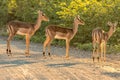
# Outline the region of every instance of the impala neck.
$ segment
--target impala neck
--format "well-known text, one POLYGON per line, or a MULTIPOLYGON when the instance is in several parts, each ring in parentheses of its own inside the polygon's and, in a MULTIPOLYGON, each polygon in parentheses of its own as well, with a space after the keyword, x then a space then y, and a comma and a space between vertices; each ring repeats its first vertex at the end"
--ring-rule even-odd
POLYGON ((41 25, 41 21, 42 21, 40 17, 40 15, 39 13, 37 21, 34 27, 35 29, 35 31, 39 29, 41 25))
POLYGON ((73 26, 74 24, 73 29, 74 36, 77 32, 78 30, 78 23, 74 22, 73 26))
POLYGON ((110 27, 110 29, 107 34, 108 34, 108 39, 112 36, 113 32, 113 31, 110 27))

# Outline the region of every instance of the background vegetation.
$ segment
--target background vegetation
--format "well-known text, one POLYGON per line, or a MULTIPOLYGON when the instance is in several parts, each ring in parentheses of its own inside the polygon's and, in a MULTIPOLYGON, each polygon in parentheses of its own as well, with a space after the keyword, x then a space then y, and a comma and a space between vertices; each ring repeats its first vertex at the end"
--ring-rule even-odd
MULTIPOLYGON (((108 25, 107 27, 107 22, 110 21, 114 22, 117 21, 119 22, 120 20, 120 0, 0 0, 0 29, 6 29, 6 23, 7 23, 12 20, 19 20, 21 21, 35 23, 36 21, 37 16, 37 12, 38 10, 42 10, 50 19, 50 22, 42 22, 41 28, 40 28, 32 38, 30 41, 43 43, 45 39, 45 27, 50 24, 54 24, 59 25, 63 27, 72 28, 73 24, 73 20, 76 15, 80 15, 82 20, 84 20, 85 24, 84 26, 80 26, 77 33, 71 43, 72 46, 77 47, 83 50, 90 50, 92 49, 91 38, 91 34, 92 30, 96 27, 101 27, 106 31, 110 30, 109 29, 108 25)), ((113 35, 108 42, 108 47, 110 51, 107 52, 120 52, 120 24, 118 24, 117 29, 117 30, 113 35)), ((51 43, 54 44, 62 46, 65 45, 65 41, 63 40, 55 40, 51 43)), ((16 39, 24 39, 24 37, 18 36, 17 35, 16 39)))

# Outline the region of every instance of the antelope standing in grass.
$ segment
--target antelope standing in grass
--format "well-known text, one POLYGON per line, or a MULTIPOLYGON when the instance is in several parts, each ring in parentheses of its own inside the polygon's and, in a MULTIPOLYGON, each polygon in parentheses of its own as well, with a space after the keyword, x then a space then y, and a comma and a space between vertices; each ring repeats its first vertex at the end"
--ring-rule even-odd
POLYGON ((34 35, 35 32, 40 28, 42 20, 43 21, 49 21, 49 19, 43 12, 39 10, 38 13, 38 18, 36 24, 34 24, 18 21, 12 21, 7 24, 7 28, 9 33, 9 36, 7 40, 7 48, 6 53, 7 51, 8 56, 13 54, 11 52, 10 42, 13 37, 17 34, 26 36, 26 51, 25 52, 26 56, 29 56, 29 51, 30 39, 32 35, 34 35))
POLYGON ((74 37, 78 30, 78 25, 81 24, 79 25, 84 25, 84 23, 80 18, 79 16, 75 17, 74 20, 73 29, 65 28, 60 27, 55 25, 51 25, 47 26, 46 31, 46 39, 43 46, 43 56, 45 56, 45 50, 47 45, 48 47, 48 54, 50 57, 50 46, 51 42, 54 38, 57 39, 62 39, 66 40, 66 58, 70 57, 69 56, 69 46, 70 40, 74 37))
POLYGON ((117 22, 114 23, 110 22, 106 23, 109 24, 107 25, 111 27, 110 28, 108 32, 106 32, 100 28, 95 28, 92 32, 92 37, 93 51, 92 58, 93 56, 93 63, 96 56, 97 58, 99 63, 99 59, 102 61, 106 61, 106 45, 108 40, 116 30, 117 22))

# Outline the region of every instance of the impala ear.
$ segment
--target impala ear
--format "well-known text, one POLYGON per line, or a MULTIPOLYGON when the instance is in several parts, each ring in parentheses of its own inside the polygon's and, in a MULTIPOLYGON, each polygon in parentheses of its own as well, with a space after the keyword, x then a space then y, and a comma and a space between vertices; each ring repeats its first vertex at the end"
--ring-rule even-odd
POLYGON ((42 13, 42 11, 40 10, 38 10, 38 13, 42 13))
POLYGON ((108 21, 107 25, 108 24, 110 26, 112 26, 112 22, 108 21))
POLYGON ((116 27, 118 23, 119 22, 115 22, 114 25, 116 27))
POLYGON ((81 18, 79 17, 81 16, 77 15, 78 18, 81 18))

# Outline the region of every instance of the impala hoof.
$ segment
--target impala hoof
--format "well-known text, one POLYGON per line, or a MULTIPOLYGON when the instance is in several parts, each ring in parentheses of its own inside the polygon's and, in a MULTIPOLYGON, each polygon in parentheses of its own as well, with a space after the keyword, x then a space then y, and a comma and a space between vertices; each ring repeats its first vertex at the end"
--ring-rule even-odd
POLYGON ((11 50, 6 49, 6 52, 8 56, 12 56, 11 50))
POLYGON ((25 56, 27 57, 31 57, 30 56, 28 52, 25 52, 25 56))
POLYGON ((26 57, 30 57, 30 55, 26 55, 26 57))
POLYGON ((6 54, 10 53, 9 52, 7 48, 6 50, 6 54))
POLYGON ((100 60, 100 59, 101 58, 97 57, 99 63, 100 60))
POLYGON ((25 55, 26 57, 30 57, 30 56, 27 52, 25 55))
POLYGON ((93 56, 93 64, 95 59, 93 56))
POLYGON ((69 56, 66 56, 63 58, 68 59, 69 59, 69 56))
POLYGON ((50 58, 51 56, 50 51, 48 54, 50 58))
POLYGON ((43 56, 45 56, 45 52, 43 52, 43 56))

